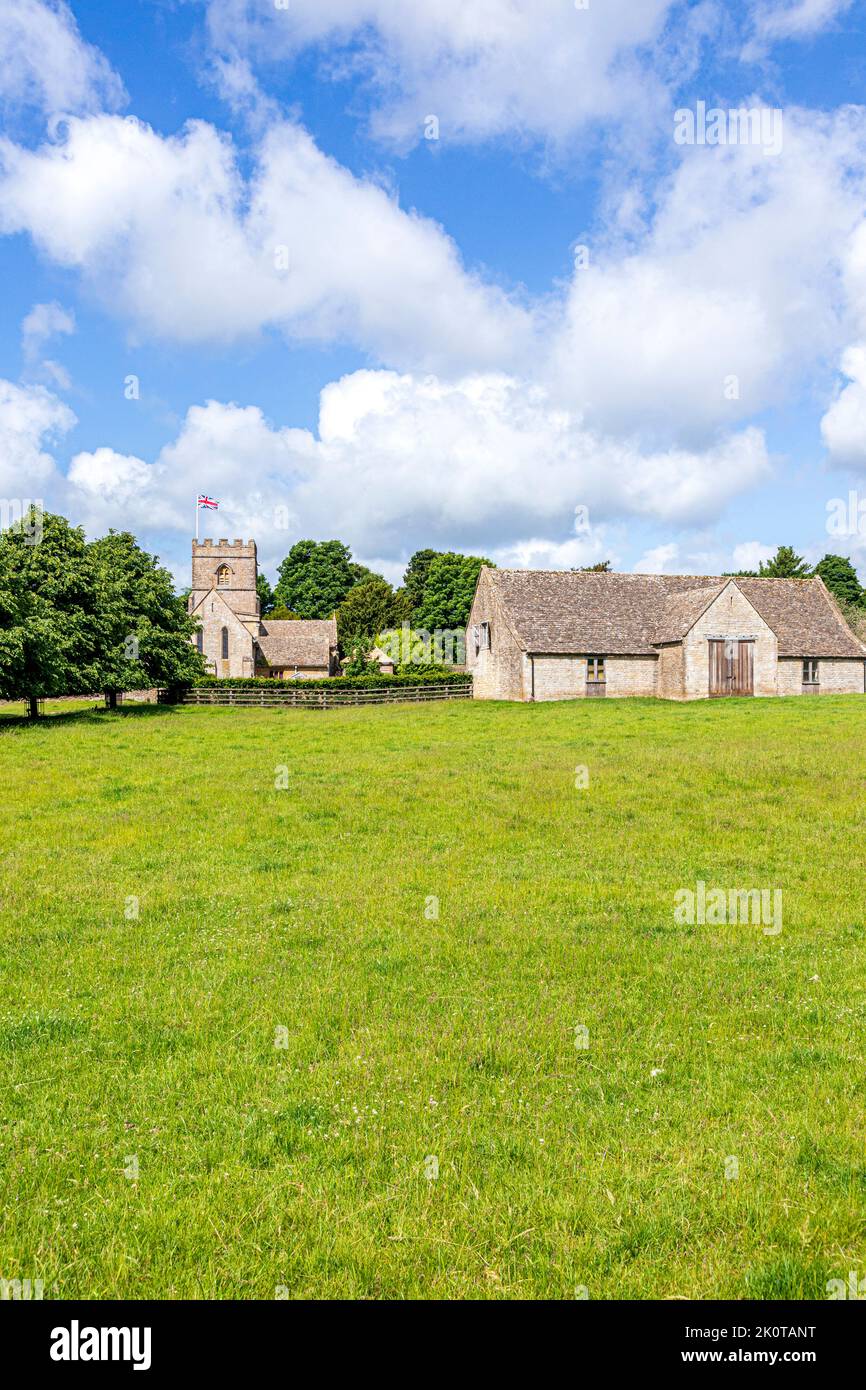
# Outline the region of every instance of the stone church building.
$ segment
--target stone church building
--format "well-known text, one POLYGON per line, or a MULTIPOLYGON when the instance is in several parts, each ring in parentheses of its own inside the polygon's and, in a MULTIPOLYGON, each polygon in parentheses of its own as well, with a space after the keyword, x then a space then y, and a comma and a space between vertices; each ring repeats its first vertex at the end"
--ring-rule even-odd
POLYGON ((866 647, 848 627, 838 606, 820 578, 805 580, 502 570, 483 567, 479 578, 467 630, 467 668, 473 676, 475 699, 542 701, 625 696, 652 696, 674 700, 743 696, 863 694, 866 689, 866 647))
POLYGON ((312 621, 272 621, 261 618, 256 583, 258 574, 256 542, 205 539, 192 544, 192 589, 189 599, 189 613, 202 624, 195 640, 211 674, 221 678, 254 677, 323 679, 339 673, 336 620, 312 621))

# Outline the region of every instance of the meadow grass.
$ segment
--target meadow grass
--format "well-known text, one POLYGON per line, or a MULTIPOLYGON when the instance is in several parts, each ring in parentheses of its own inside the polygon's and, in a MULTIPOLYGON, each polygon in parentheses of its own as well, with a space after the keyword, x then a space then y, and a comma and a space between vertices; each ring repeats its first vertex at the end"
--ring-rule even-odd
POLYGON ((824 1298, 827 1279, 866 1272, 864 780, 866 700, 825 698, 683 705, 636 700, 529 706, 465 703, 312 711, 144 708, 0 722, 0 1057, 0 1278, 43 1279, 47 1298, 575 1298, 824 1298), (676 924, 673 894, 699 880, 726 887, 781 887, 784 931, 676 924), (590 788, 577 790, 576 767, 589 768, 590 788))

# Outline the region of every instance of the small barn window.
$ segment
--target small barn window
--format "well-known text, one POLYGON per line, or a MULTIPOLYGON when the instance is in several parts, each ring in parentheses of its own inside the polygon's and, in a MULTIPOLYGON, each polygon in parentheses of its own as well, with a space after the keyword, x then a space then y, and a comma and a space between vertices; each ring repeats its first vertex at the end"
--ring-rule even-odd
POLYGON ((227 627, 223 627, 221 634, 221 645, 222 659, 226 661, 229 657, 229 633, 227 627))
POLYGON ((602 684, 606 682, 605 663, 605 658, 596 656, 587 658, 587 683, 602 684))
POLYGON ((480 629, 480 650, 492 650, 492 632, 491 625, 486 622, 482 622, 480 629))
POLYGON ((804 685, 817 685, 819 682, 819 664, 817 659, 804 659, 803 664, 803 673, 802 680, 804 685))
POLYGON ((230 584, 231 572, 227 565, 221 565, 217 571, 217 585, 220 587, 226 587, 230 584))

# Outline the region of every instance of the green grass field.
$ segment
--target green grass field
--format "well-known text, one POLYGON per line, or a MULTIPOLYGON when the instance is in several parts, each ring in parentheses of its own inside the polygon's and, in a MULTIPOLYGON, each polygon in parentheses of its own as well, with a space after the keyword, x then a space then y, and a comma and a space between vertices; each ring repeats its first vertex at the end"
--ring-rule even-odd
POLYGON ((864 887, 866 701, 855 697, 676 705, 646 701, 517 706, 453 703, 319 713, 147 708, 0 723, 0 1054, 0 1278, 43 1279, 46 1298, 575 1298, 824 1298, 826 1280, 866 1269, 866 905, 864 887), (678 926, 673 894, 699 880, 726 887, 781 887, 785 928, 678 926), (589 768, 590 789, 576 789, 576 767, 589 768))

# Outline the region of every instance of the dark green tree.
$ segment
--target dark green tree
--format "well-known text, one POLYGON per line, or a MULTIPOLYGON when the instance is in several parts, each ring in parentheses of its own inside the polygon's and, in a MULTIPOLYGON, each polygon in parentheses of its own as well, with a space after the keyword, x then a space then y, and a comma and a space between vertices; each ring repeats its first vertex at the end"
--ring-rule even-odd
POLYGON ((850 559, 833 554, 826 554, 816 567, 814 573, 821 578, 828 589, 840 603, 852 605, 866 605, 866 590, 861 586, 857 572, 850 559))
POLYGON ((321 542, 303 540, 296 543, 278 568, 279 579, 274 589, 274 603, 284 606, 304 619, 329 619, 339 607, 356 581, 350 549, 338 540, 321 542))
POLYGON ((587 573, 612 573, 612 564, 609 560, 605 560, 590 566, 583 567, 579 567, 576 572, 587 573))
POLYGON ((405 613, 405 604, 398 597, 389 583, 381 577, 373 576, 352 587, 337 612, 338 636, 341 649, 347 653, 359 640, 374 639, 377 634, 400 624, 405 613))
POLYGON ((481 566, 495 567, 490 560, 454 553, 443 553, 435 556, 428 567, 421 605, 412 614, 413 627, 430 631, 460 629, 466 627, 481 566))
POLYGON ((144 551, 130 533, 110 531, 107 536, 91 543, 87 550, 97 581, 95 614, 97 626, 97 689, 104 690, 111 708, 116 707, 117 695, 122 691, 182 683, 204 673, 203 663, 192 642, 196 627, 182 600, 175 595, 170 573, 159 564, 158 558, 144 551))
POLYGON ((49 697, 88 693, 100 688, 98 677, 97 577, 81 529, 71 527, 64 517, 31 509, 30 515, 0 534, 0 697, 12 700, 27 699, 31 716, 38 714, 38 700, 49 697))
POLYGON ((264 574, 259 573, 257 577, 256 586, 258 596, 260 603, 260 617, 263 618, 270 615, 274 606, 274 595, 272 587, 264 574))
POLYGON ((792 579, 809 578, 811 571, 808 563, 789 546, 781 545, 774 556, 768 561, 761 564, 758 577, 767 578, 788 578, 792 579))
POLYGON ((285 621, 299 620, 299 615, 283 605, 276 605, 267 613, 267 623, 285 621))
POLYGON ((430 565, 439 553, 431 549, 418 550, 411 558, 404 575, 402 590, 398 591, 405 597, 410 615, 420 608, 423 600, 430 565))

